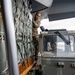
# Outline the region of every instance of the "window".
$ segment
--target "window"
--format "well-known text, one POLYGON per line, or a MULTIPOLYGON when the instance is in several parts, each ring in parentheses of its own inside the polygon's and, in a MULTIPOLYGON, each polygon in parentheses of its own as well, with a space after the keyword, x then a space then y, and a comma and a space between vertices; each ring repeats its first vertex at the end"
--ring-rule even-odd
MULTIPOLYGON (((44 19, 41 21, 41 25, 39 26, 42 26, 46 29, 52 30, 53 29, 64 29, 71 30, 75 30, 75 18, 71 18, 67 19, 64 19, 62 20, 50 21, 50 23, 48 19, 44 19)), ((40 31, 40 28, 38 30, 40 34, 41 29, 40 31)))

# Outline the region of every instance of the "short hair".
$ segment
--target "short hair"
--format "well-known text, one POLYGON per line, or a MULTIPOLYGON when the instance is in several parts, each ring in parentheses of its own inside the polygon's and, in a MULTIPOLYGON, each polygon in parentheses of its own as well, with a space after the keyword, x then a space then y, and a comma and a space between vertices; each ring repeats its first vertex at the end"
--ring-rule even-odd
POLYGON ((35 16, 41 13, 39 11, 35 13, 35 16))

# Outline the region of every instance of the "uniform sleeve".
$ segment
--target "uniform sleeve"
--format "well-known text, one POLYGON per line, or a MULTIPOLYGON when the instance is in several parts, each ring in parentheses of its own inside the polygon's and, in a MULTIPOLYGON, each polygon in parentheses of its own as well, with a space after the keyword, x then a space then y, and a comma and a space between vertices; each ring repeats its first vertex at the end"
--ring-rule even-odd
POLYGON ((34 27, 38 28, 40 25, 40 21, 33 21, 33 27, 34 27))

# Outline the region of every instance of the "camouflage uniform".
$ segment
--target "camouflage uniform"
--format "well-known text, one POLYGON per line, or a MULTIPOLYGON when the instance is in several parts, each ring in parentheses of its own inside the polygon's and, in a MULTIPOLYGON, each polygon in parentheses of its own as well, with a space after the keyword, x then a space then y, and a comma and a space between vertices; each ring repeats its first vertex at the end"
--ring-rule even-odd
POLYGON ((0 26, 2 22, 2 14, 1 3, 0 4, 0 26))
POLYGON ((38 28, 40 25, 40 21, 36 20, 37 21, 33 20, 33 26, 32 30, 33 42, 35 49, 35 60, 37 60, 38 48, 38 39, 39 41, 38 32, 38 28))

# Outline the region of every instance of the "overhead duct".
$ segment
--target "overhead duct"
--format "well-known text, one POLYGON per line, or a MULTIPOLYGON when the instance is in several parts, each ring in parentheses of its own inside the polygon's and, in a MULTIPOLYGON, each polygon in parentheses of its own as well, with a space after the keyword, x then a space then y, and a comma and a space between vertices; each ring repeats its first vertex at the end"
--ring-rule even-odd
POLYGON ((53 1, 54 0, 34 0, 36 1, 46 6, 46 7, 50 7, 52 5, 53 1))

